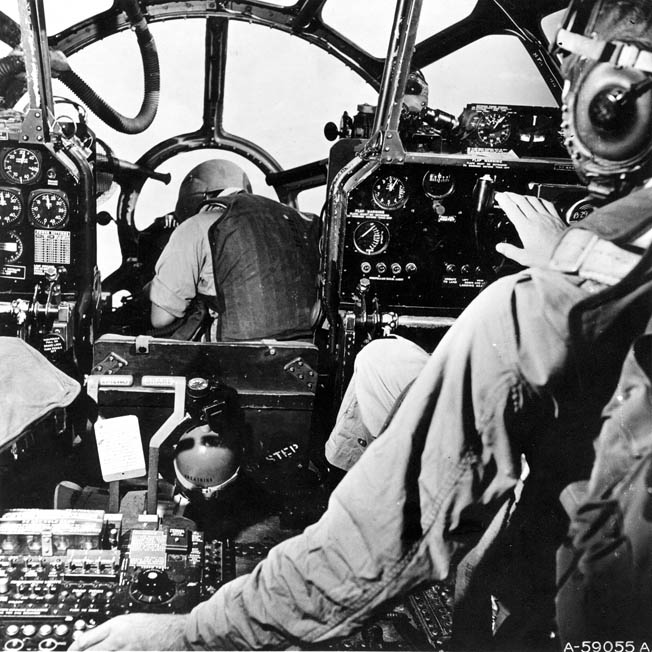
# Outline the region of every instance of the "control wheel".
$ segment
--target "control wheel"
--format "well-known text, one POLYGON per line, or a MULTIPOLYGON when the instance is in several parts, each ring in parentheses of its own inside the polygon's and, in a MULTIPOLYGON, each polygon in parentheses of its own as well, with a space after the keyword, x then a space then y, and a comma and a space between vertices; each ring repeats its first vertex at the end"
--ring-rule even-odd
POLYGON ((160 604, 169 601, 174 595, 176 591, 175 583, 169 576, 166 571, 158 569, 145 569, 139 572, 130 590, 130 594, 136 601, 147 604, 160 604))

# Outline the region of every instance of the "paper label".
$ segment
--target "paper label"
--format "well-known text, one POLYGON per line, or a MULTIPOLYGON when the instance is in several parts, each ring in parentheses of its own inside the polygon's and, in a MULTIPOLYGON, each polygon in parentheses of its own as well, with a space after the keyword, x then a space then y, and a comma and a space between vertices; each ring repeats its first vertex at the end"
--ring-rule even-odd
POLYGON ((144 476, 146 469, 137 415, 128 415, 108 419, 98 420, 95 425, 95 434, 103 479, 107 482, 144 476))

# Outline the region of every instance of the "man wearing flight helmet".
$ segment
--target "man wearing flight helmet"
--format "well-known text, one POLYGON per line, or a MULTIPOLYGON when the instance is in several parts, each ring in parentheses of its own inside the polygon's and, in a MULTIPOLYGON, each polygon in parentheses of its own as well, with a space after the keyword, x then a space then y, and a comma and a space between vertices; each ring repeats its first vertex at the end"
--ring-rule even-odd
MULTIPOLYGON (((316 644, 359 628, 384 602, 428 581, 445 579, 457 562, 485 535, 476 551, 489 550, 490 524, 511 495, 520 474, 523 454, 531 469, 518 505, 534 507, 518 524, 524 537, 538 540, 543 555, 540 570, 554 569, 553 553, 564 533, 565 522, 545 518, 557 510, 558 493, 573 479, 587 477, 593 459, 592 442, 600 427, 600 412, 616 385, 619 371, 631 342, 645 330, 652 311, 652 189, 648 189, 652 130, 639 128, 650 123, 652 99, 638 84, 646 79, 636 66, 645 65, 652 47, 652 5, 646 0, 573 2, 559 41, 566 52, 584 49, 565 60, 565 130, 574 161, 594 192, 610 199, 629 191, 562 234, 547 261, 492 284, 473 301, 447 333, 394 412, 381 437, 374 441, 332 494, 327 513, 301 535, 276 546, 254 572, 222 586, 214 596, 183 617, 124 615, 79 636, 73 649, 150 649, 151 644, 180 648, 241 649, 281 648, 300 641, 316 644), (588 39, 567 39, 571 33, 588 39)), ((499 200, 512 221, 531 220, 545 207, 534 199, 506 194, 499 200)), ((541 620, 552 615, 543 601, 525 593, 508 607, 541 620)), ((459 645, 477 649, 480 616, 456 633, 459 645)), ((512 644, 512 649, 531 649, 534 641, 497 641, 496 646, 512 644)), ((460 589, 456 606, 462 606, 471 593, 460 589)), ((555 588, 549 583, 529 588, 544 591, 555 588)), ((469 580, 480 578, 479 564, 469 580)))
POLYGON ((165 328, 187 317, 198 297, 219 314, 219 340, 242 340, 274 337, 283 339, 311 337, 311 311, 315 302, 318 259, 316 220, 276 201, 252 194, 249 179, 237 165, 227 160, 214 159, 203 162, 191 170, 181 184, 175 214, 179 225, 172 234, 155 267, 155 276, 149 288, 152 326, 156 329, 165 328))

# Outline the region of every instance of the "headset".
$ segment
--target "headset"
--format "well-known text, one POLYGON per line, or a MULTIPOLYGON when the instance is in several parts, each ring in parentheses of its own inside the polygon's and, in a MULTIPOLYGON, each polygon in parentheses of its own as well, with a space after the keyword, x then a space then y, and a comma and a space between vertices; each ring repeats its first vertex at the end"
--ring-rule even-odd
POLYGON ((597 20, 606 0, 572 0, 565 15, 553 46, 553 53, 560 55, 566 81, 563 92, 562 127, 566 146, 581 178, 592 195, 604 199, 623 195, 652 176, 652 50, 639 46, 635 37, 627 35, 627 40, 601 40, 595 32, 597 20))

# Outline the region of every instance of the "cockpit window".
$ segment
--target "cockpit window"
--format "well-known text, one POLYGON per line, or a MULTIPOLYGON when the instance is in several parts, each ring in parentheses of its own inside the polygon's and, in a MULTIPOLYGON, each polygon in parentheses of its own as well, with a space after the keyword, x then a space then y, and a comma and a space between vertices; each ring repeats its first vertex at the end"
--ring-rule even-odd
MULTIPOLYGON (((65 4, 65 10, 62 10, 62 3, 57 2, 51 3, 44 3, 45 14, 48 33, 55 34, 85 19, 107 10, 113 6, 113 0, 68 0, 65 4)), ((19 15, 16 0, 3 0, 1 10, 7 15, 18 21, 19 15)))
POLYGON ((258 26, 232 23, 229 32, 229 50, 227 62, 224 113, 224 129, 230 133, 248 138, 263 146, 285 169, 326 157, 330 146, 323 134, 323 126, 329 121, 339 121, 342 111, 355 109, 358 104, 364 102, 377 103, 377 92, 341 63, 326 53, 297 38, 290 38, 285 34, 258 26))
MULTIPOLYGON (((119 157, 136 160, 156 142, 198 129, 201 125, 203 103, 205 21, 201 19, 167 21, 150 25, 150 30, 156 40, 161 72, 161 96, 156 117, 152 125, 142 133, 135 135, 120 134, 107 126, 93 115, 89 116, 91 127, 99 137, 109 143, 119 157)), ((81 78, 92 81, 93 89, 112 106, 125 115, 134 115, 138 112, 143 92, 143 71, 137 43, 132 31, 124 31, 87 47, 70 57, 71 66, 81 78)), ((55 95, 76 98, 73 94, 55 79, 53 85, 55 95)))
POLYGON ((429 104, 458 116, 469 101, 478 103, 541 106, 558 106, 555 100, 520 41, 513 36, 492 35, 479 40, 426 67, 423 72, 429 85, 429 104))
MULTIPOLYGON (((324 7, 322 14, 324 22, 338 31, 344 36, 374 56, 381 57, 386 56, 396 3, 395 0, 329 0, 324 7)), ((448 27, 469 15, 477 3, 477 0, 438 0, 438 1, 423 2, 417 34, 417 42, 448 27)))

